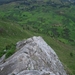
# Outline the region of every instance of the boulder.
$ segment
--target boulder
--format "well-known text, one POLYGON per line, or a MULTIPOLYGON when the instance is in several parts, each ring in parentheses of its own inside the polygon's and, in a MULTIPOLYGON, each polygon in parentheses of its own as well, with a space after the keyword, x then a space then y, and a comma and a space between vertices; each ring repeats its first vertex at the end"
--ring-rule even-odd
POLYGON ((39 37, 34 36, 34 37, 27 39, 28 40, 19 41, 16 46, 17 52, 12 55, 12 56, 5 60, 7 62, 4 62, 4 63, 0 65, 0 75, 67 75, 65 70, 64 69, 64 68, 57 55, 54 51, 42 38, 42 37, 39 36, 39 37))

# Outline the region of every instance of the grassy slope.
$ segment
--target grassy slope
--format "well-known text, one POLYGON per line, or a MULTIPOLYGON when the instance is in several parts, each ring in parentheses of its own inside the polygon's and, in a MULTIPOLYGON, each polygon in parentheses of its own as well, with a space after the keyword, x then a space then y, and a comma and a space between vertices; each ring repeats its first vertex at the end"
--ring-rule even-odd
POLYGON ((4 50, 6 46, 11 44, 14 43, 14 44, 18 41, 27 37, 28 39, 29 35, 24 31, 23 30, 19 25, 18 25, 14 23, 7 21, 9 22, 7 22, 0 20, 0 56, 4 55, 3 54, 3 51, 1 50, 4 50))
POLYGON ((38 4, 37 3, 33 3, 30 5, 26 5, 21 2, 11 2, 13 3, 5 4, 0 6, 0 18, 5 19, 7 18, 12 20, 18 23, 24 27, 24 28, 28 28, 33 31, 39 32, 40 33, 44 33, 53 37, 56 37, 61 41, 65 43, 75 45, 74 39, 75 41, 75 34, 74 36, 75 32, 75 30, 74 23, 75 25, 74 19, 75 19, 74 17, 75 13, 74 15, 75 10, 75 6, 70 6, 70 8, 66 7, 61 8, 57 7, 53 7, 49 5, 47 5, 43 6, 43 4, 38 6, 38 4), (67 27, 68 31, 63 30, 66 29, 67 27))
POLYGON ((24 30, 17 24, 13 23, 8 21, 9 22, 0 21, 0 28, 3 28, 4 31, 1 33, 0 34, 0 55, 2 51, 3 53, 3 49, 7 46, 5 45, 9 45, 13 43, 14 44, 18 41, 22 39, 27 39, 25 38, 31 37, 35 35, 38 36, 42 36, 47 43, 53 48, 59 57, 62 62, 65 66, 68 73, 70 73, 70 75, 74 75, 75 73, 75 47, 64 44, 54 38, 52 38, 43 34, 35 33, 30 31, 24 30), (73 57, 70 56, 70 53, 73 53, 73 57))

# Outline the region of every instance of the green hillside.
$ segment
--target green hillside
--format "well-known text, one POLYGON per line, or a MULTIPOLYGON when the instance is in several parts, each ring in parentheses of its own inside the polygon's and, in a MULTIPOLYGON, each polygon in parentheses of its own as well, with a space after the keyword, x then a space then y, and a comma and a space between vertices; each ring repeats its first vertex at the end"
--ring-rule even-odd
POLYGON ((8 51, 7 47, 10 46, 12 46, 14 43, 16 46, 16 42, 27 37, 28 39, 29 35, 24 31, 23 30, 19 25, 18 25, 9 21, 5 22, 5 21, 0 20, 0 57, 4 54, 6 53, 3 51, 7 49, 8 51))
MULTIPOLYGON (((3 21, 4 20, 8 19, 14 21, 19 24, 24 28, 22 29, 27 29, 28 31, 28 29, 34 32, 35 31, 39 33, 43 33, 49 36, 57 38, 59 40, 64 43, 72 45, 75 45, 75 25, 74 27, 75 23, 75 19, 74 14, 75 16, 74 12, 75 14, 75 5, 70 5, 72 4, 68 5, 67 4, 62 6, 60 6, 64 3, 60 4, 57 4, 54 0, 54 4, 53 6, 52 4, 53 2, 52 2, 48 0, 46 0, 39 2, 32 0, 34 1, 28 0, 26 1, 19 1, 13 2, 6 4, 1 5, 0 8, 0 17, 3 21)), ((59 1, 61 0, 57 0, 59 1)))
MULTIPOLYGON (((75 75, 75 7, 74 3, 68 2, 62 2, 62 0, 39 0, 41 1, 35 0, 19 0, 21 1, 17 0, 17 1, 12 0, 8 0, 8 2, 5 2, 1 3, 0 8, 0 57, 4 54, 6 54, 6 58, 7 58, 15 52, 16 42, 22 40, 22 39, 26 39, 33 36, 42 36, 47 43, 53 48, 59 57, 59 58, 62 62, 65 67, 66 70, 69 75, 75 75)), ((1 1, 3 0, 0 0, 1 1)))

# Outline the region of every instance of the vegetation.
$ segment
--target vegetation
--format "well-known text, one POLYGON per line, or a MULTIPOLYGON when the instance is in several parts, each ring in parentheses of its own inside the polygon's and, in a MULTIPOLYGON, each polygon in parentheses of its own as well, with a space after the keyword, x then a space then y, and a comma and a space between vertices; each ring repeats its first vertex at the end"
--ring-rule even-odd
MULTIPOLYGON (((62 42, 73 45, 75 45, 75 29, 74 25, 75 23, 74 19, 75 20, 74 16, 75 10, 74 11, 75 7, 75 6, 70 4, 70 5, 67 6, 63 5, 63 2, 61 5, 61 2, 60 1, 58 5, 54 0, 54 5, 56 6, 53 6, 51 1, 47 0, 42 1, 39 6, 39 1, 37 4, 37 2, 33 0, 34 1, 30 0, 26 0, 28 1, 21 1, 11 2, 7 4, 3 5, 0 6, 0 17, 2 20, 6 20, 8 19, 14 21, 22 26, 23 29, 31 30, 31 31, 45 34, 49 36, 54 37, 56 38, 62 42), (61 6, 62 4, 63 6, 61 6)), ((59 1, 61 0, 57 0, 59 1)))
POLYGON ((7 50, 6 54, 6 58, 10 57, 12 54, 16 52, 16 47, 15 49, 16 46, 12 44, 11 45, 7 45, 6 48, 6 52, 7 50))
POLYGON ((11 47, 15 45, 12 44, 16 44, 16 42, 22 39, 30 37, 29 36, 29 34, 27 32, 23 31, 23 29, 17 24, 13 23, 9 21, 5 22, 5 21, 0 20, 0 30, 1 28, 0 35, 0 57, 4 54, 10 50, 14 50, 16 48, 12 47, 14 48, 11 47))
MULTIPOLYGON (((59 58, 62 62, 64 64, 65 68, 69 74, 70 75, 75 75, 75 43, 75 16, 74 18, 75 12, 75 7, 74 3, 68 2, 61 2, 63 0, 41 0, 41 2, 33 0, 21 0, 23 1, 15 0, 9 0, 5 2, 5 0, 0 0, 0 57, 4 54, 6 54, 6 58, 7 58, 11 55, 16 51, 15 45, 17 41, 24 39, 26 39, 35 35, 38 36, 42 36, 47 43, 53 48, 59 57, 59 58)), ((64 0, 66 1, 68 0, 64 0)))
POLYGON ((73 57, 73 53, 71 51, 70 56, 73 57))

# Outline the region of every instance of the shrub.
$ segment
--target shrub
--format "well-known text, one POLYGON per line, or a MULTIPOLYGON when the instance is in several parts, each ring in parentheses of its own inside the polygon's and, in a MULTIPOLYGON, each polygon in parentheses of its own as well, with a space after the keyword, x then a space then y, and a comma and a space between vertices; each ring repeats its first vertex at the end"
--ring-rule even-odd
POLYGON ((11 45, 6 45, 6 50, 10 49, 11 47, 11 45))
POLYGON ((73 53, 71 51, 70 56, 73 57, 73 53))
POLYGON ((8 48, 6 55, 6 58, 10 57, 11 55, 15 53, 16 46, 13 44, 8 48))
POLYGON ((15 54, 15 50, 8 50, 6 54, 6 58, 10 57, 14 52, 15 54))

